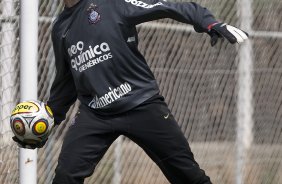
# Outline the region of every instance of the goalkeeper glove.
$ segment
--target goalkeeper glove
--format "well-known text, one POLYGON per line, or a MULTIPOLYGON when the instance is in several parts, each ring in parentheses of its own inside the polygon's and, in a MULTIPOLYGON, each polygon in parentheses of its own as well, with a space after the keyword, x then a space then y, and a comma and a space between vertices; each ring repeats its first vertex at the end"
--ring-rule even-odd
POLYGON ((45 139, 40 142, 35 143, 31 144, 32 143, 27 143, 23 142, 20 140, 15 136, 11 138, 17 143, 17 145, 21 148, 32 149, 41 148, 45 145, 48 139, 48 138, 45 139))
POLYGON ((49 136, 53 130, 56 125, 55 126, 54 125, 48 134, 42 141, 33 143, 27 143, 20 140, 15 136, 12 137, 13 141, 15 141, 20 148, 32 149, 41 148, 45 145, 47 141, 49 136))
POLYGON ((208 33, 211 37, 211 46, 214 46, 217 42, 219 37, 220 38, 224 38, 228 40, 231 44, 237 43, 241 43, 248 39, 248 33, 244 32, 244 31, 237 28, 229 25, 225 23, 214 23, 208 26, 208 33))

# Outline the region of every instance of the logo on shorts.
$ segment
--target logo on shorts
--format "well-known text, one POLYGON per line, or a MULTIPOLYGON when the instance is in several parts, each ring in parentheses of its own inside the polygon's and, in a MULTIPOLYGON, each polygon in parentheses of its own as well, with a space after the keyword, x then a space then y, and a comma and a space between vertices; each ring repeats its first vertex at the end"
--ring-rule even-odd
POLYGON ((100 21, 101 17, 99 12, 97 10, 97 6, 94 4, 92 2, 87 10, 88 14, 88 20, 90 24, 95 24, 100 21))
POLYGON ((164 119, 168 119, 170 114, 168 112, 168 114, 164 116, 164 119))

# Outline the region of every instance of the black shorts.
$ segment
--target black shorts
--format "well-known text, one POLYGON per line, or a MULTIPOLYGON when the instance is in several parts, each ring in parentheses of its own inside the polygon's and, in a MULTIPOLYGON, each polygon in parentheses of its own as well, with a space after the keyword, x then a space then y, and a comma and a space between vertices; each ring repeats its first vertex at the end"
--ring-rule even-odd
POLYGON ((125 113, 111 116, 103 116, 95 114, 91 109, 86 106, 81 106, 77 116, 71 125, 65 137, 58 163, 53 184, 74 184, 83 183, 85 177, 92 175, 96 166, 112 143, 118 136, 123 135, 130 139, 140 146, 159 167, 170 182, 174 184, 206 184, 211 183, 209 177, 205 175, 204 171, 200 169, 182 132, 166 104, 162 96, 157 95, 135 108, 125 113))

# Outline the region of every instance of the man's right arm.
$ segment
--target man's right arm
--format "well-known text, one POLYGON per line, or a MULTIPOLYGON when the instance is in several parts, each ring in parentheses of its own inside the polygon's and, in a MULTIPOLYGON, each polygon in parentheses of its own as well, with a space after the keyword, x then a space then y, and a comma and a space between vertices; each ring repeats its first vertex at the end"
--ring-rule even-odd
POLYGON ((64 49, 63 42, 62 38, 58 35, 54 29, 53 28, 52 35, 53 48, 55 56, 56 76, 51 88, 49 100, 47 102, 48 106, 50 107, 53 112, 55 121, 55 124, 60 124, 65 118, 67 112, 72 104, 76 101, 77 97, 76 89, 70 69, 69 65, 67 62, 66 52, 64 49))

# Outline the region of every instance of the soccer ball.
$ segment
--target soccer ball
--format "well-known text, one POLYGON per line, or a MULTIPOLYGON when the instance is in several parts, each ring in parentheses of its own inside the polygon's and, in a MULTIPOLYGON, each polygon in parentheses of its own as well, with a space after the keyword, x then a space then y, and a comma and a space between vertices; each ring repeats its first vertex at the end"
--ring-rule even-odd
POLYGON ((36 144, 47 139, 54 125, 54 119, 53 114, 51 110, 45 103, 38 101, 26 101, 20 103, 16 106, 12 112, 10 120, 10 125, 13 132, 18 139, 23 142, 27 144, 36 144))

